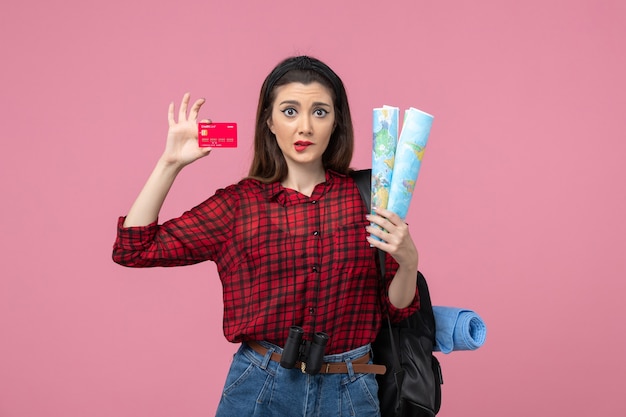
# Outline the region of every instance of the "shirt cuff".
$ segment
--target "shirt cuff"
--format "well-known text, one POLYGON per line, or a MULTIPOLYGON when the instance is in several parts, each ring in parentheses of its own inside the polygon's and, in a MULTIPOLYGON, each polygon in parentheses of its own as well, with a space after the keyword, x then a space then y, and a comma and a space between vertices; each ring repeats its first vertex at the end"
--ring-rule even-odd
POLYGON ((119 248, 126 250, 134 250, 143 249, 153 241, 157 231, 157 221, 145 226, 140 226, 124 227, 123 224, 126 217, 123 216, 118 219, 117 230, 117 236, 115 244, 119 248))
POLYGON ((388 314, 390 319, 392 323, 396 323, 401 321, 407 318, 413 314, 418 310, 420 306, 420 302, 419 295, 417 289, 412 303, 408 306, 403 308, 398 308, 393 305, 390 300, 388 303, 388 314))

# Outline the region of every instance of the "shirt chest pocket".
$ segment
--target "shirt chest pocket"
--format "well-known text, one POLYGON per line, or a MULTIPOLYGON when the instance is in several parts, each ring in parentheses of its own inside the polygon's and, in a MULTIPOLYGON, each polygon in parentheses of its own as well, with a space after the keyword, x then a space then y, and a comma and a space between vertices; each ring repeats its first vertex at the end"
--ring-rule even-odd
POLYGON ((335 266, 351 274, 360 274, 374 267, 375 269, 374 256, 374 249, 372 249, 366 239, 368 235, 366 228, 368 222, 364 220, 355 222, 337 229, 331 238, 332 249, 333 257, 332 261, 335 266))

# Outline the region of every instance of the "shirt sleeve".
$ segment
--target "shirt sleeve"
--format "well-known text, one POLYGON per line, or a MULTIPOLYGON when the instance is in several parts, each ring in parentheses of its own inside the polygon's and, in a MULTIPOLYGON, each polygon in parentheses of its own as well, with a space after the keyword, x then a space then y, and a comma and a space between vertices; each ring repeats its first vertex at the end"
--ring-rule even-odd
POLYGON ((419 309, 420 305, 419 293, 417 287, 414 298, 411 304, 404 308, 396 308, 391 302, 388 293, 389 287, 399 266, 390 254, 385 254, 385 281, 386 285, 384 294, 383 295, 383 303, 386 309, 388 315, 392 323, 397 323, 409 317, 419 309))
POLYGON ((215 195, 177 218, 168 221, 160 225, 156 222, 149 225, 137 227, 123 227, 124 217, 119 217, 117 225, 117 236, 113 248, 113 259, 116 263, 130 267, 150 267, 161 266, 165 267, 195 264, 203 261, 216 259, 221 249, 230 238, 234 220, 239 204, 239 199, 233 185, 226 189, 218 190, 215 195))

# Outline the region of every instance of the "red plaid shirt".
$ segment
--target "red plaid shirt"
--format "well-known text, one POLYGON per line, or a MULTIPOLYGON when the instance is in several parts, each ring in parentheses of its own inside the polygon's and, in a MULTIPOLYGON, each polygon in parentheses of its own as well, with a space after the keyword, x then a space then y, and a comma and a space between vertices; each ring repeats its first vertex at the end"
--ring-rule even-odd
POLYGON ((224 334, 229 341, 264 340, 283 347, 290 325, 300 325, 308 336, 317 331, 325 331, 330 337, 326 350, 327 354, 341 353, 372 342, 375 338, 381 323, 382 312, 387 311, 394 322, 403 319, 418 308, 419 297, 406 309, 397 309, 390 304, 386 290, 398 266, 391 256, 387 255, 384 291, 378 276, 375 251, 366 240, 366 210, 352 178, 328 171, 325 182, 317 185, 310 197, 284 187, 279 183, 266 184, 250 179, 217 191, 215 195, 181 216, 159 226, 156 222, 148 226, 123 228, 124 217, 119 219, 117 238, 112 256, 115 262, 132 267, 172 266, 192 264, 208 260, 216 262, 223 287, 224 315, 224 334))

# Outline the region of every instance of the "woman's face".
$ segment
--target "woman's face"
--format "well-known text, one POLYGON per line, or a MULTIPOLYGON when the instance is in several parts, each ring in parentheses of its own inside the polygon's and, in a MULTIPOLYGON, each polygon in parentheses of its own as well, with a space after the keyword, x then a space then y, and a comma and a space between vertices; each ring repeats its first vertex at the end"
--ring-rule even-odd
POLYGON ((315 168, 323 167, 322 162, 322 157, 328 145, 335 126, 335 116, 332 95, 328 88, 317 82, 308 84, 290 83, 277 87, 275 91, 276 97, 273 104, 271 116, 267 123, 271 132, 273 133, 289 167, 297 165, 306 165, 315 168))

